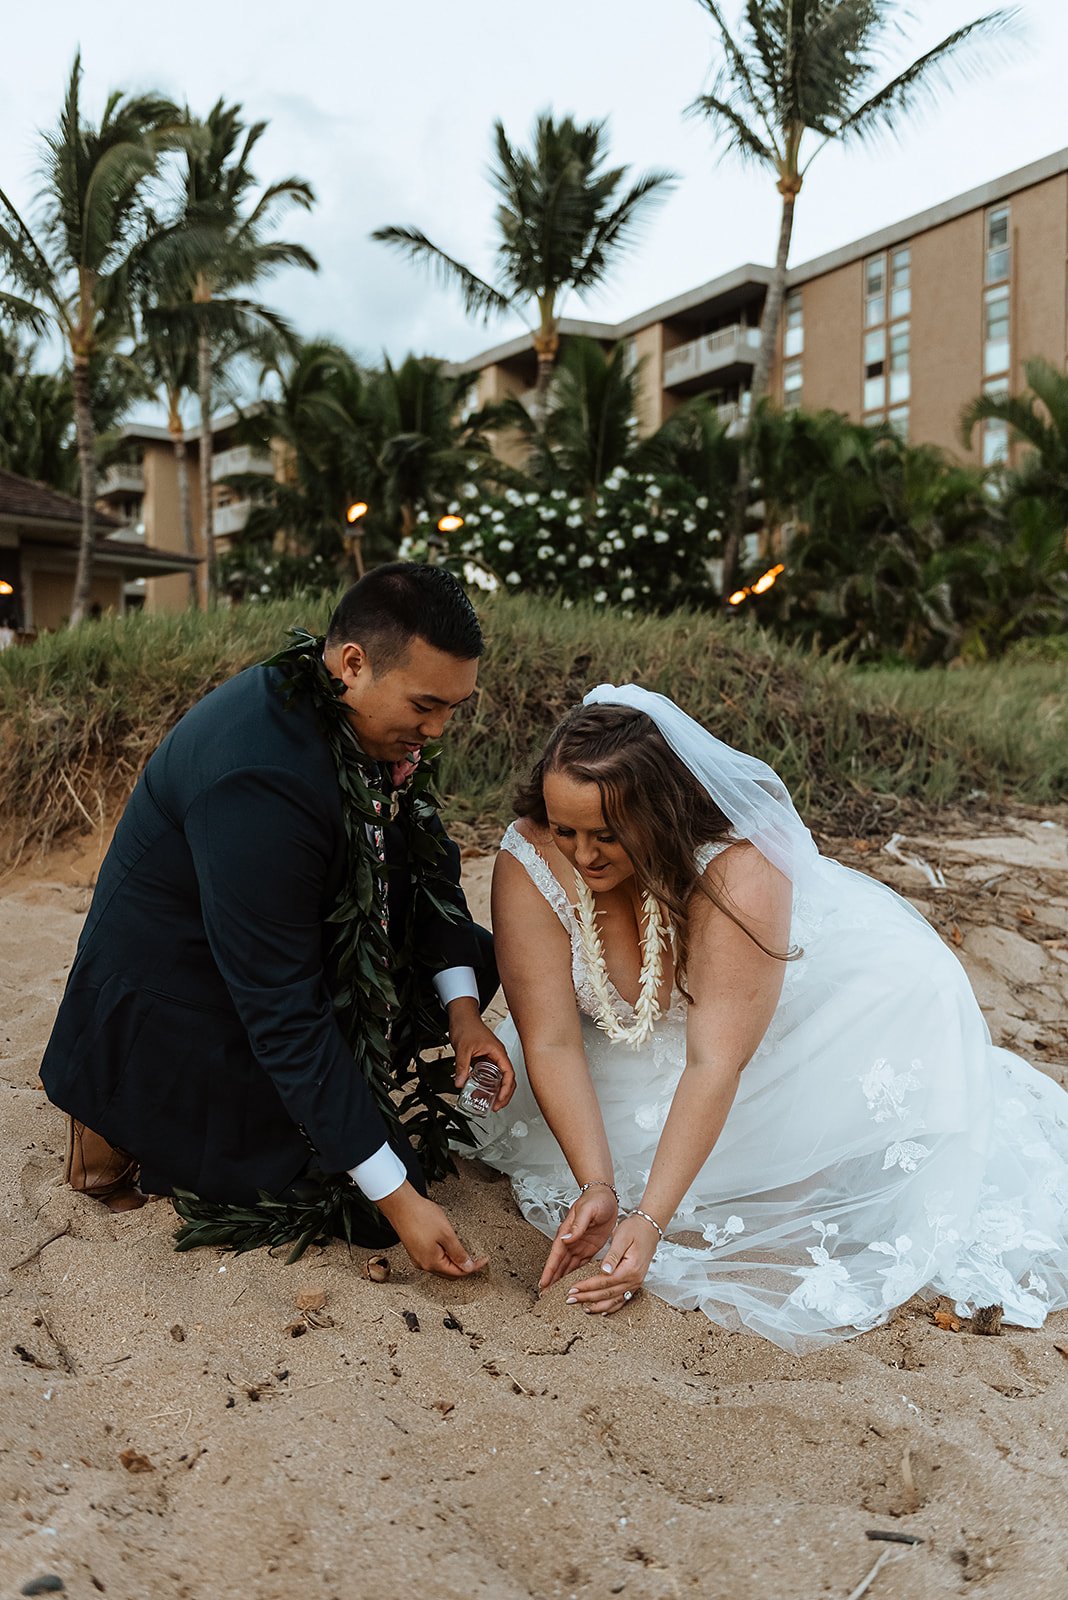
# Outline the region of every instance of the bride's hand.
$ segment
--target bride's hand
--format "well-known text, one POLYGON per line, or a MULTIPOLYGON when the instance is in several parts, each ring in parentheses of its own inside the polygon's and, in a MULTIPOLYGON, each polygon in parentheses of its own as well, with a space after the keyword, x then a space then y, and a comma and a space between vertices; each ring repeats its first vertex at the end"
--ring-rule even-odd
POLYGON ((578 1198, 560 1224, 538 1285, 540 1291, 544 1291, 594 1257, 611 1235, 617 1219, 617 1205, 613 1192, 605 1186, 597 1185, 578 1198))
POLYGON ((651 1226, 640 1217, 628 1216, 620 1222, 597 1275, 573 1285, 568 1291, 567 1304, 580 1304, 588 1314, 606 1314, 620 1310, 637 1292, 643 1282, 660 1241, 651 1226))

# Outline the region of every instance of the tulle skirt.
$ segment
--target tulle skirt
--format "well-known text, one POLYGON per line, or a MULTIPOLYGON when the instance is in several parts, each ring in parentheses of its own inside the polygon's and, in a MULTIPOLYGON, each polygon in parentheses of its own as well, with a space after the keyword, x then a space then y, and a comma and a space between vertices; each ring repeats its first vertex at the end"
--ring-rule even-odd
MULTIPOLYGON (((646 1278, 646 1289, 683 1310, 699 1309, 724 1327, 751 1329, 790 1351, 802 1352, 875 1326, 916 1292, 951 1297, 962 1315, 998 1302, 1008 1323, 1037 1328, 1051 1310, 1068 1306, 1068 1093, 1007 1050, 995 1048, 961 964, 923 919, 888 889, 832 862, 823 862, 826 894, 795 907, 792 937, 804 953, 787 967, 782 996, 765 1039, 741 1076, 737 1096, 716 1145, 680 1204, 646 1278)), ((589 1018, 582 1019, 586 1056, 609 1139, 622 1209, 638 1206, 685 1057, 687 1004, 678 996, 651 1039, 637 1050, 611 1043, 589 1018)), ((480 1124, 478 1157, 507 1175, 526 1219, 551 1238, 575 1195, 576 1182, 533 1097, 515 1027, 507 1018, 499 1031, 517 1070, 518 1086, 510 1106, 480 1124)))

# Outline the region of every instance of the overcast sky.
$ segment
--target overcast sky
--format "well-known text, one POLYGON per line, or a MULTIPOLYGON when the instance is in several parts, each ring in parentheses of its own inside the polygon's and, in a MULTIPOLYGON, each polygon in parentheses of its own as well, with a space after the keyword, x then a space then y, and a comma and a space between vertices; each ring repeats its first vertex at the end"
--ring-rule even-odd
MULTIPOLYGON (((486 179, 492 122, 500 116, 514 142, 524 142, 534 114, 546 107, 586 119, 609 117, 612 159, 636 169, 670 168, 681 180, 673 195, 654 213, 632 252, 597 296, 564 306, 565 314, 615 322, 746 261, 771 262, 778 223, 778 198, 769 179, 715 150, 707 124, 682 117, 685 106, 709 83, 715 43, 711 21, 696 0, 542 0, 529 8, 510 0, 258 0, 187 0, 175 7, 115 0, 45 0, 17 7, 7 0, 0 39, 0 187, 27 206, 34 191, 38 130, 55 122, 74 51, 83 49, 85 108, 97 117, 107 91, 155 88, 203 112, 221 95, 271 124, 258 150, 257 175, 268 181, 294 172, 310 181, 319 199, 313 214, 292 213, 286 231, 309 246, 322 264, 318 275, 288 272, 268 292, 304 335, 333 334, 367 360, 414 351, 462 359, 520 330, 521 324, 498 321, 485 326, 466 319, 456 297, 368 236, 377 225, 412 223, 484 275, 493 273, 493 193, 486 179)), ((815 164, 799 204, 792 261, 807 259, 1067 145, 1068 6, 1064 0, 1032 0, 1024 6, 1026 41, 977 80, 954 85, 899 142, 844 154, 829 148, 815 164)), ((887 66, 890 72, 978 13, 983 0, 915 0, 887 66)), ((740 0, 726 0, 727 14, 737 17, 740 0)))

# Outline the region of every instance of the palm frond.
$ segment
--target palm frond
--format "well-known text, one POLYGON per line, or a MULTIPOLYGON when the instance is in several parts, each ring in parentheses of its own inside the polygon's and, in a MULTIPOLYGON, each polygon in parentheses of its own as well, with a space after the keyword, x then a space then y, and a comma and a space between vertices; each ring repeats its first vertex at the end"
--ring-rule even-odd
POLYGON ((728 148, 738 152, 742 157, 767 166, 774 166, 777 160, 777 151, 773 144, 762 139, 739 112, 725 99, 713 94, 704 94, 697 97, 687 109, 688 114, 701 114, 714 124, 722 124, 721 131, 726 139, 728 148))
POLYGON ((728 86, 733 87, 738 97, 754 119, 761 124, 765 132, 764 139, 754 132, 744 114, 732 105, 732 114, 744 124, 754 139, 774 152, 778 153, 774 108, 760 92, 743 50, 727 25, 722 8, 715 0, 697 0, 716 23, 724 58, 723 69, 710 95, 698 97, 688 109, 691 113, 697 110, 710 114, 705 101, 726 101, 728 86))
POLYGON ((515 309, 512 300, 436 246, 416 228, 391 226, 373 231, 370 237, 398 249, 410 258, 429 268, 441 283, 459 285, 467 313, 487 319, 494 314, 502 314, 515 309))
POLYGON ((983 70, 986 62, 969 60, 965 47, 983 41, 1012 41, 1020 13, 1019 8, 1003 8, 987 14, 953 31, 865 101, 840 119, 836 131, 837 137, 862 141, 895 132, 895 118, 906 112, 913 112, 957 71, 963 76, 974 75, 983 70))

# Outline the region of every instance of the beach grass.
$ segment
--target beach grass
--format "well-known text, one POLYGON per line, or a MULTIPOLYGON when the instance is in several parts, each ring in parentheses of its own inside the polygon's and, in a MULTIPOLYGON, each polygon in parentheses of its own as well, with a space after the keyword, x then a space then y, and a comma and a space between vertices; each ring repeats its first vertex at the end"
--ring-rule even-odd
MULTIPOLYGON (((993 803, 1049 804, 1068 796, 1068 661, 1003 663, 945 671, 857 668, 801 651, 752 627, 697 613, 630 617, 591 605, 566 610, 550 600, 502 595, 479 606, 488 642, 476 699, 450 725, 443 779, 451 822, 487 838, 509 818, 511 788, 556 719, 594 683, 635 680, 671 695, 722 739, 768 759, 791 787, 803 814, 827 832, 864 832, 905 804, 936 808, 983 796, 993 803)), ((274 652, 295 623, 322 632, 330 610, 330 597, 313 596, 216 611, 106 618, 0 654, 0 809, 8 850, 48 846, 70 828, 103 827, 159 741, 193 703, 228 676, 274 652)))

